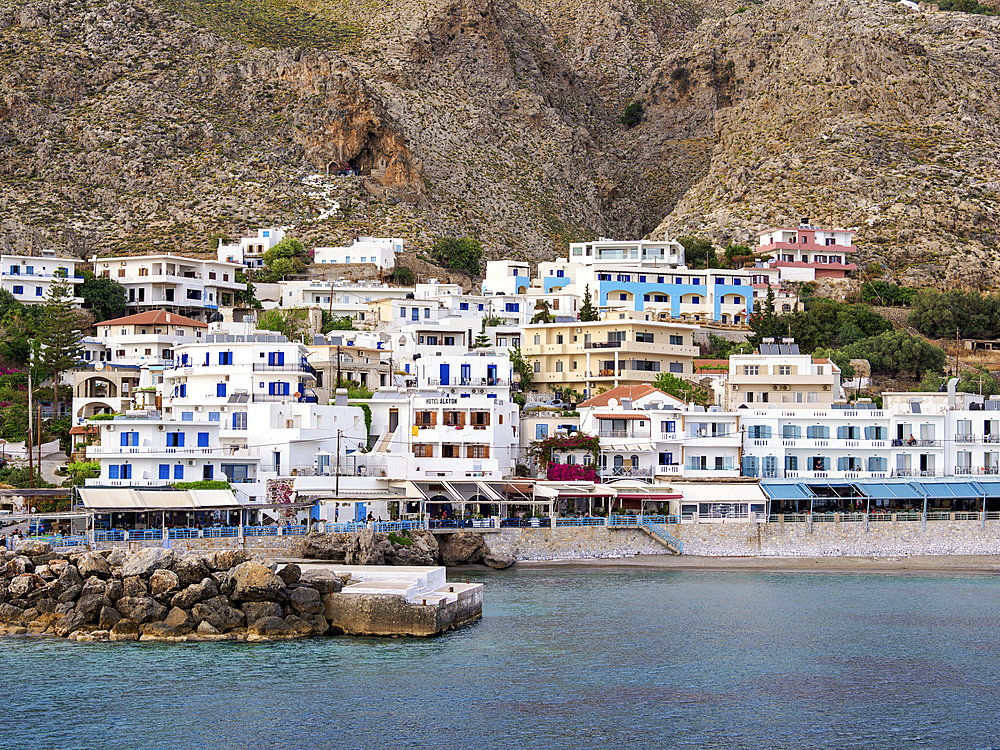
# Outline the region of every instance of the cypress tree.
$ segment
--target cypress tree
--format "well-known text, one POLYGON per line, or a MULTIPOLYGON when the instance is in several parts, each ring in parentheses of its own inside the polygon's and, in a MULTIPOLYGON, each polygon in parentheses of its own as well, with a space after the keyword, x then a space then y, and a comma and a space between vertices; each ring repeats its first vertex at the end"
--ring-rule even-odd
POLYGON ((81 344, 83 336, 79 312, 74 305, 72 287, 63 279, 52 284, 49 289, 34 349, 34 366, 51 377, 53 386, 53 420, 59 417, 59 387, 62 374, 74 367, 81 359, 83 350, 81 344))
POLYGON ((593 306, 591 294, 589 290, 589 285, 586 285, 579 314, 579 321, 594 321, 598 320, 598 312, 593 306))

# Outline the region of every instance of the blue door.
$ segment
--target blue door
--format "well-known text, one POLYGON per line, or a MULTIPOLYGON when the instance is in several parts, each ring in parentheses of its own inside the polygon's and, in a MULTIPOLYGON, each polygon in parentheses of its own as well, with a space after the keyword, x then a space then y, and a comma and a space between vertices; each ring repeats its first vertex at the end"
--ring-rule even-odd
POLYGON ((366 520, 367 514, 367 507, 365 503, 355 503, 355 521, 362 522, 366 520))
POLYGON ((467 364, 463 364, 460 366, 461 376, 461 385, 467 385, 471 383, 471 365, 467 364))
POLYGON ((495 385, 497 377, 497 369, 496 365, 487 365, 487 376, 489 385, 495 385))
POLYGON ((447 364, 440 364, 440 385, 450 385, 450 366, 447 364))

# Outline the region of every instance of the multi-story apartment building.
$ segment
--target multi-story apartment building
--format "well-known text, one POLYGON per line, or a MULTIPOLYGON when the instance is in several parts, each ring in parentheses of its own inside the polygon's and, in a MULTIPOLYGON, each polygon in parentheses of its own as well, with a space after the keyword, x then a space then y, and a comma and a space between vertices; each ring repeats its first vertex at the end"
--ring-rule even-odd
POLYGON ((482 295, 502 295, 506 296, 524 294, 531 287, 530 263, 507 260, 488 262, 486 272, 482 286, 482 295))
MULTIPOLYGON (((50 285, 62 280, 74 287, 83 282, 83 278, 76 275, 76 266, 81 260, 57 257, 53 251, 43 250, 41 256, 33 256, 10 254, 0 255, 0 287, 12 294, 17 301, 26 304, 43 304, 47 300, 50 285)), ((73 302, 77 305, 82 304, 83 299, 74 297, 73 302)))
POLYGON ((769 264, 781 270, 782 280, 801 281, 813 281, 818 278, 844 278, 848 272, 856 270, 857 266, 851 259, 856 252, 856 248, 853 244, 853 231, 841 229, 827 229, 810 225, 808 218, 804 218, 797 228, 771 228, 759 233, 757 252, 770 257, 769 264))
POLYGON ((511 373, 509 357, 484 352, 455 356, 428 357, 417 362, 415 388, 388 388, 379 390, 368 403, 372 411, 373 449, 365 459, 373 476, 402 477, 417 481, 437 480, 460 483, 486 478, 501 479, 512 475, 517 458, 518 407, 509 398, 511 373))
POLYGON ((217 258, 219 262, 233 263, 251 268, 258 268, 263 266, 263 254, 284 239, 286 231, 282 228, 272 227, 249 231, 248 235, 234 242, 220 239, 217 250, 217 258))
POLYGON ((143 365, 161 365, 173 362, 173 347, 178 344, 195 343, 204 337, 208 327, 206 323, 162 310, 156 310, 102 322, 96 326, 96 334, 90 338, 105 349, 109 355, 101 359, 118 364, 143 365))
POLYGON ((142 367, 137 364, 119 364, 99 360, 78 366, 71 373, 73 394, 72 409, 74 423, 79 425, 98 414, 109 414, 122 413, 131 408, 142 376, 142 367))
POLYGON ((731 355, 724 407, 732 410, 744 405, 751 408, 827 408, 841 397, 840 369, 832 361, 825 359, 813 359, 809 354, 800 354, 797 345, 789 339, 786 343, 776 344, 768 338, 754 354, 731 355))
POLYGON ((97 275, 115 279, 125 287, 128 298, 128 307, 137 311, 160 309, 183 315, 192 319, 205 321, 221 307, 233 306, 235 292, 244 287, 236 282, 235 273, 241 266, 236 263, 185 258, 169 254, 153 255, 110 258, 91 257, 90 261, 97 275))
POLYGON ((328 336, 327 338, 315 337, 319 340, 308 346, 307 358, 317 378, 314 387, 318 403, 327 404, 333 400, 339 382, 352 383, 371 390, 390 385, 390 366, 393 352, 384 348, 359 345, 350 337, 340 336, 328 336))
POLYGON ((373 282, 333 281, 302 281, 292 280, 273 285, 278 288, 277 293, 271 293, 269 301, 261 301, 265 310, 279 306, 285 308, 297 308, 306 307, 319 308, 338 317, 351 317, 365 324, 376 322, 370 314, 371 303, 382 300, 401 300, 414 293, 414 288, 394 287, 373 282))
POLYGON ((678 241, 669 239, 659 241, 651 240, 628 240, 622 241, 603 238, 596 241, 571 243, 569 250, 569 263, 591 264, 604 262, 625 265, 648 263, 674 267, 684 265, 685 261, 684 248, 678 241))
POLYGON ((351 245, 340 247, 316 247, 314 253, 314 262, 318 264, 362 264, 371 263, 382 269, 392 269, 395 264, 395 256, 399 253, 403 252, 404 240, 397 238, 380 238, 363 236, 355 238, 351 245))
POLYGON ((591 322, 532 324, 525 325, 521 348, 534 370, 533 383, 538 390, 549 391, 554 386, 569 387, 589 395, 598 387, 616 387, 620 385, 637 385, 654 381, 659 372, 670 372, 680 377, 692 375, 692 361, 699 351, 693 339, 697 326, 648 320, 640 313, 616 313, 607 315, 604 320, 591 322))

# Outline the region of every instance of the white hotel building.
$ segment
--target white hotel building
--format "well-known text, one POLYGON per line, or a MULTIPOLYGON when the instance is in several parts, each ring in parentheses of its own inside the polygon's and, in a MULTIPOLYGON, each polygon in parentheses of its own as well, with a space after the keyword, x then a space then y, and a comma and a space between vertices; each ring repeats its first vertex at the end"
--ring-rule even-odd
MULTIPOLYGON (((26 304, 44 304, 47 299, 50 285, 63 279, 73 287, 83 282, 83 278, 76 275, 76 265, 82 261, 76 259, 57 257, 53 251, 43 250, 41 256, 6 254, 0 255, 0 287, 12 294, 17 301, 26 304)), ((79 306, 84 301, 80 298, 74 296, 73 303, 79 306)))

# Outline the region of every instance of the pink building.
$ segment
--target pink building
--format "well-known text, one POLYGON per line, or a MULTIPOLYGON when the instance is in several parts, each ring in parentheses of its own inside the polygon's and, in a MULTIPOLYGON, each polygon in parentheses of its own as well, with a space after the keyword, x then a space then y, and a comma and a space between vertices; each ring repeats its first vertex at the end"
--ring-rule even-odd
POLYGON ((850 258, 856 251, 853 241, 853 231, 839 229, 829 230, 809 225, 809 218, 804 218, 798 228, 772 228, 759 233, 759 243, 758 252, 770 256, 768 262, 770 266, 780 269, 782 280, 803 281, 812 281, 818 278, 843 278, 858 267, 850 258))

